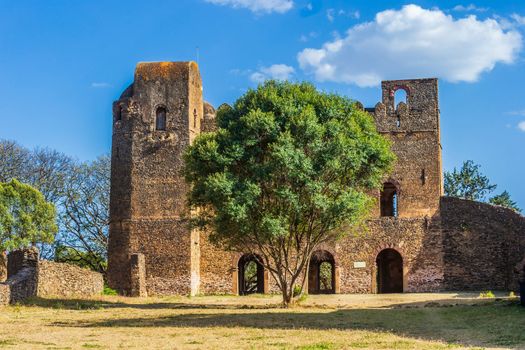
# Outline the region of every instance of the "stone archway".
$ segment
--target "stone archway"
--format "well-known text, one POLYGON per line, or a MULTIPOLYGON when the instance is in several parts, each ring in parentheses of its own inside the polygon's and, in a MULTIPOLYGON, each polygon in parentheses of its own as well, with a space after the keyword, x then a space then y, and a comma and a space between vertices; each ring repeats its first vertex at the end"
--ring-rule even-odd
POLYGON ((259 261, 258 257, 252 254, 245 254, 239 259, 238 266, 238 291, 239 295, 246 295, 256 293, 264 293, 265 277, 264 269, 259 261))
POLYGON ((403 260, 401 254, 393 248, 388 248, 383 250, 377 255, 376 262, 377 293, 403 293, 403 260))
POLYGON ((336 276, 335 272, 336 268, 335 263, 335 259, 331 253, 325 250, 318 250, 313 253, 310 261, 308 279, 308 294, 334 294, 336 291, 336 276))

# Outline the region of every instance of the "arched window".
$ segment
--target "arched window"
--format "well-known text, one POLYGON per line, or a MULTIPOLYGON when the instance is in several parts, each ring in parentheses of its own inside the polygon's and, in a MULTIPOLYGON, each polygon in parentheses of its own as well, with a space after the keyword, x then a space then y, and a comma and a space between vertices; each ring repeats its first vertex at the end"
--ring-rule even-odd
POLYGON ((166 130, 166 108, 164 107, 158 107, 156 113, 156 130, 158 130, 162 131, 166 130))
POLYGON ((381 192, 381 196, 380 201, 381 209, 380 207, 381 216, 387 217, 391 216, 392 217, 398 217, 398 197, 397 188, 392 182, 388 182, 383 185, 383 189, 381 192))
POLYGON ((395 88, 394 99, 394 104, 396 111, 398 106, 400 102, 407 104, 407 100, 408 94, 407 89, 404 87, 397 87, 395 88))

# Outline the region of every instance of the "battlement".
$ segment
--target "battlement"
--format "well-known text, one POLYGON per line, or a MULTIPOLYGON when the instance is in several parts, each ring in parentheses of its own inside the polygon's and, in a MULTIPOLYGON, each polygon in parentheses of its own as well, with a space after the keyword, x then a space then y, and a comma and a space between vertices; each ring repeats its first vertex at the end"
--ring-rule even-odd
POLYGON ((190 71, 199 74, 199 69, 197 63, 193 61, 171 62, 164 61, 162 62, 139 62, 136 67, 134 81, 141 80, 145 81, 163 79, 170 80, 177 80, 184 79, 190 71))

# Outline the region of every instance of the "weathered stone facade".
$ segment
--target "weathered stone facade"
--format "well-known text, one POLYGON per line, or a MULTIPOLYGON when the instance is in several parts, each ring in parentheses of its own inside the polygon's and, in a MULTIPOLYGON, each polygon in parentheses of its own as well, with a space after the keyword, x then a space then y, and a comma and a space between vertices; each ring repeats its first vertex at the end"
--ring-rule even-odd
MULTIPOLYGON (((322 246, 311 264, 308 289, 312 292, 333 292, 337 293, 414 292, 467 289, 517 289, 517 274, 512 270, 525 255, 525 218, 511 210, 475 202, 443 197, 443 191, 437 78, 409 80, 387 81, 382 83, 382 101, 373 108, 366 109, 374 118, 379 132, 392 141, 392 148, 398 159, 394 171, 386 178, 383 191, 377 194, 378 204, 364 231, 351 235, 339 242, 322 246), (406 92, 406 101, 397 103, 394 98, 401 89, 406 92)), ((215 109, 202 100, 202 86, 197 66, 194 62, 139 63, 135 73, 135 81, 114 104, 111 194, 111 213, 108 280, 111 286, 122 293, 132 295, 242 293, 246 278, 244 269, 252 259, 241 252, 228 252, 211 245, 207 233, 189 229, 187 222, 189 212, 186 202, 187 186, 181 174, 183 151, 198 133, 213 130, 215 126, 215 109)), ((261 271, 257 266, 257 285, 253 285, 253 291, 274 292, 276 288, 267 271, 261 271)))
POLYGON ((44 297, 88 297, 101 294, 104 286, 103 276, 99 273, 68 264, 42 260, 38 260, 38 250, 33 248, 15 251, 9 254, 8 259, 8 273, 9 277, 6 282, 0 283, 0 305, 4 305, 17 302, 33 296, 44 297))
POLYGON ((0 282, 4 282, 7 277, 7 258, 5 252, 0 252, 0 282))

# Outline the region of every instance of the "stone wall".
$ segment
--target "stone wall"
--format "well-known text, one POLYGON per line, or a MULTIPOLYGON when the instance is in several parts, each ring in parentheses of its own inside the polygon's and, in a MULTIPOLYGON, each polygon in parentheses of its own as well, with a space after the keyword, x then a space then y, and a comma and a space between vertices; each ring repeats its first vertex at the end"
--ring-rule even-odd
POLYGON ((83 268, 74 265, 63 263, 58 263, 50 261, 40 260, 38 264, 37 275, 37 296, 42 297, 88 297, 101 294, 104 287, 104 282, 102 274, 83 268))
POLYGON ((516 265, 525 257, 525 217, 509 209, 488 204, 448 197, 443 197, 441 201, 441 210, 445 267, 444 272, 446 289, 453 290, 478 290, 482 289, 503 290, 517 290, 517 283, 518 277, 514 270, 516 265))
POLYGON ((357 234, 351 234, 337 244, 335 258, 336 264, 339 268, 340 288, 341 293, 377 293, 376 281, 377 275, 376 257, 384 249, 394 249, 401 255, 403 266, 403 290, 407 292, 427 292, 441 290, 443 282, 443 258, 440 233, 438 223, 433 223, 427 218, 388 218, 387 217, 368 221, 365 231, 357 234))
POLYGON ((101 294, 103 290, 104 284, 102 274, 68 264, 51 262, 51 261, 38 260, 38 250, 34 249, 21 250, 10 253, 8 257, 9 277, 6 281, 0 284, 0 305, 4 305, 17 302, 33 296, 44 297, 87 297, 101 294))
POLYGON ((397 161, 393 171, 385 181, 389 181, 397 187, 398 199, 398 217, 416 217, 433 216, 439 207, 439 199, 442 194, 442 175, 440 135, 439 124, 438 87, 437 79, 388 80, 382 82, 382 102, 378 103, 373 110, 373 114, 378 131, 392 142, 392 151, 397 155, 397 161), (402 102, 396 106, 394 99, 396 91, 401 89, 406 91, 407 98, 406 103, 402 102))
POLYGON ((7 276, 7 257, 5 253, 6 252, 0 252, 0 282, 4 282, 6 280, 7 276))

